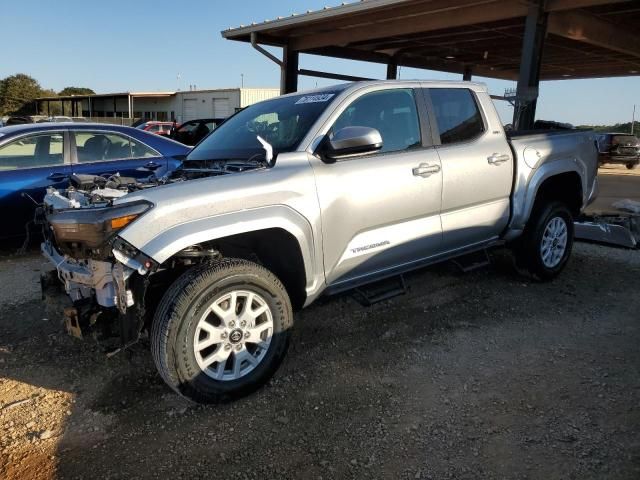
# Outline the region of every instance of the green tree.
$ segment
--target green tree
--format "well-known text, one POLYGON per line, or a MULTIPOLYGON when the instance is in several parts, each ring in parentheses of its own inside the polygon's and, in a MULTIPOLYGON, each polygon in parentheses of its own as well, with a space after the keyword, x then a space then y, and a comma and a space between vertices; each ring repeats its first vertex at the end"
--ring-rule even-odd
POLYGON ((36 114, 34 100, 42 94, 42 89, 39 83, 33 78, 28 75, 19 73, 0 80, 0 115, 13 114, 36 114))
MULTIPOLYGON (((631 122, 626 123, 620 123, 613 125, 585 125, 577 127, 591 129, 597 132, 624 133, 631 133, 631 122)), ((640 132, 640 122, 636 120, 634 127, 634 134, 638 135, 640 132)))
POLYGON ((60 96, 83 95, 92 95, 96 93, 92 89, 84 87, 66 87, 57 94, 60 96))

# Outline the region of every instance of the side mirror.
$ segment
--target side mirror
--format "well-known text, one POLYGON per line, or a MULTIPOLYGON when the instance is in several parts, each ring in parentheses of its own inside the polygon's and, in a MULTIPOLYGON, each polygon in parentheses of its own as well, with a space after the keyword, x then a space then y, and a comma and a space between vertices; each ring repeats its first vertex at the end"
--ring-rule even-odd
POLYGON ((326 157, 333 160, 344 157, 376 152, 382 148, 383 144, 382 138, 380 132, 374 128, 359 126, 349 126, 341 129, 332 136, 328 138, 323 152, 326 157))

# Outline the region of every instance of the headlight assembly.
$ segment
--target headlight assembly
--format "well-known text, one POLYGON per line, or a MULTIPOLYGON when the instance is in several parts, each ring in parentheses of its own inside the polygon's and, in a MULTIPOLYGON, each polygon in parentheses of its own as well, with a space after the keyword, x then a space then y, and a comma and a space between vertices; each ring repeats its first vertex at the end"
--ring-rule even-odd
POLYGON ((58 244, 76 243, 90 249, 98 248, 105 244, 115 233, 127 226, 153 207, 152 203, 145 201, 138 201, 108 207, 71 209, 61 211, 47 215, 47 220, 53 231, 58 244))

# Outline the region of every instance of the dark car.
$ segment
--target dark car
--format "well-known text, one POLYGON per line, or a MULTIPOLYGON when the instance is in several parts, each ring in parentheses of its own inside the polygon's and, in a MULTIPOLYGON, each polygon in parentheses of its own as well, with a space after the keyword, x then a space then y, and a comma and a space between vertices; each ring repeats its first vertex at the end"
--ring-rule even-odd
POLYGON ((71 174, 84 174, 110 176, 118 173, 122 176, 144 179, 153 174, 160 176, 178 167, 190 148, 177 142, 145 131, 123 126, 85 123, 44 123, 19 125, 0 128, 0 210, 3 214, 3 227, 0 231, 0 238, 24 235, 26 223, 33 219, 36 202, 42 202, 47 187, 66 188, 71 174))
POLYGON ((148 121, 143 123, 136 126, 135 128, 163 136, 169 136, 170 132, 173 127, 173 122, 155 121, 148 121))
POLYGON ((175 128, 169 137, 183 144, 192 146, 195 145, 212 131, 224 121, 224 119, 199 119, 188 121, 175 128))
POLYGON ((636 168, 640 163, 640 142, 636 136, 632 134, 620 133, 606 133, 598 136, 599 162, 601 164, 607 163, 624 164, 629 169, 636 168))
POLYGON ((19 125, 26 124, 30 124, 40 122, 44 122, 48 121, 48 117, 41 115, 19 115, 15 116, 10 116, 5 123, 4 126, 19 125))

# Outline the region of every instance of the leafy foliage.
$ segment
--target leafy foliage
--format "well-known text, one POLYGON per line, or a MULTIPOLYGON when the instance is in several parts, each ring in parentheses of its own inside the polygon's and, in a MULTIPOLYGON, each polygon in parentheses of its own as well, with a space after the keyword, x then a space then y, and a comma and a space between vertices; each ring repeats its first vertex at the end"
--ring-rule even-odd
POLYGON ((92 89, 84 87, 67 87, 57 93, 60 96, 83 95, 92 95, 96 93, 92 89))
MULTIPOLYGON (((597 132, 622 133, 631 133, 631 121, 626 123, 620 123, 613 125, 582 125, 577 128, 584 128, 591 129, 597 132)), ((640 121, 636 121, 634 127, 634 132, 637 137, 640 133, 640 121)))
MULTIPOLYGON (((53 90, 49 89, 43 89, 37 80, 26 74, 19 73, 0 80, 0 115, 23 115, 44 114, 59 115, 67 113, 67 109, 69 115, 71 110, 69 105, 64 105, 64 111, 60 102, 50 102, 48 111, 43 111, 37 112, 34 100, 39 97, 49 97, 96 94, 92 89, 84 87, 67 87, 57 93, 53 90)), ((43 104, 42 107, 47 110, 43 104)))
POLYGON ((17 73, 19 74, 12 75, 0 80, 0 115, 13 114, 35 114, 34 99, 42 95, 43 90, 37 80, 25 74, 17 73))

